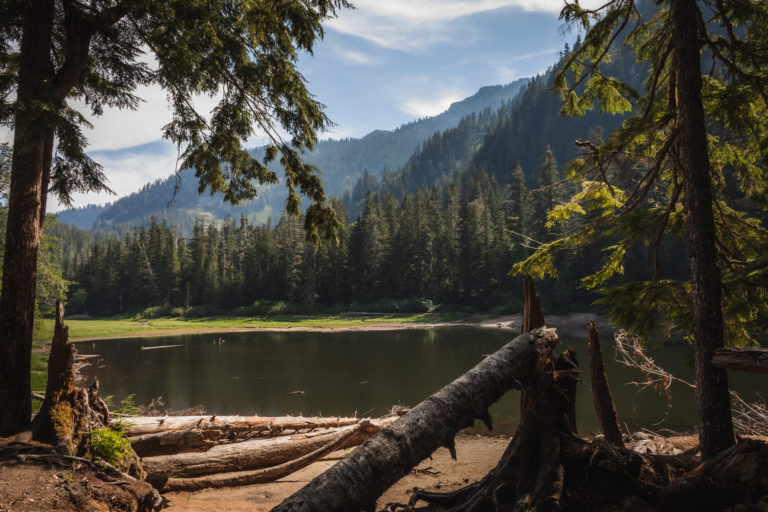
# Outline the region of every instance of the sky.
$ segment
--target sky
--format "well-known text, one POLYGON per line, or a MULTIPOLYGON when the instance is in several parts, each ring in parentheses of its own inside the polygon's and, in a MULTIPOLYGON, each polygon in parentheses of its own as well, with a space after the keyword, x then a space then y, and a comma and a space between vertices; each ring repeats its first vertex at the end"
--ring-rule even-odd
MULTIPOLYGON (((482 86, 507 83, 545 71, 554 61, 566 42, 573 43, 576 34, 564 30, 558 15, 563 0, 353 0, 356 9, 340 11, 339 17, 325 23, 325 38, 316 45, 313 55, 303 54, 297 63, 316 99, 326 106, 326 113, 335 124, 322 138, 360 137, 376 129, 393 129, 402 124, 423 117, 439 114, 455 102, 473 94, 482 86)), ((115 195, 101 194, 75 195, 75 207, 108 202, 138 190, 146 183, 169 176, 176 168, 177 152, 175 147, 161 139, 161 127, 171 120, 165 94, 158 86, 140 88, 136 94, 144 100, 137 111, 107 110, 102 117, 90 118, 94 128, 84 131, 89 143, 88 154, 102 165, 115 195)), ((204 110, 213 106, 215 99, 199 98, 196 104, 204 110)), ((63 209, 52 197, 51 212, 63 209)), ((262 141, 255 137, 248 145, 259 145, 262 141)))

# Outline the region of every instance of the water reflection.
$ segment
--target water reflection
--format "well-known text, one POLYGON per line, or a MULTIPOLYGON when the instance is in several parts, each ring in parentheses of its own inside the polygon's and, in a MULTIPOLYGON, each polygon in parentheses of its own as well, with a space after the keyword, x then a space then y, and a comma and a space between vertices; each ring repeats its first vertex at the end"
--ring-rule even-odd
MULTIPOLYGON (((212 334, 102 341, 78 346, 79 352, 100 354, 101 363, 86 370, 87 376, 100 378, 104 395, 114 395, 116 401, 135 393, 137 403, 147 403, 160 395, 168 408, 182 409, 201 404, 208 412, 271 415, 295 414, 316 415, 381 415, 394 405, 413 406, 473 366, 512 338, 513 334, 502 330, 450 327, 426 330, 318 333, 294 332, 212 334), (179 346, 146 350, 167 344, 179 346)), ((660 423, 653 428, 691 429, 697 421, 693 391, 674 384, 671 408, 666 397, 649 391, 639 394, 625 382, 643 378, 638 372, 619 365, 606 353, 607 372, 621 422, 633 429, 660 423)), ((693 380, 690 346, 678 345, 656 350, 652 356, 667 370, 682 378, 693 380)), ((580 431, 597 430, 587 372, 579 385, 577 401, 577 419, 580 431)), ((501 430, 508 432, 514 428, 519 415, 519 394, 509 393, 490 410, 501 430)), ((756 391, 768 396, 768 382, 746 374, 731 375, 732 387, 750 397, 756 391)), ((574 345, 582 361, 586 362, 588 351, 585 339, 561 337, 561 346, 574 345)), ((602 342, 607 352, 612 344, 607 335, 602 342)))

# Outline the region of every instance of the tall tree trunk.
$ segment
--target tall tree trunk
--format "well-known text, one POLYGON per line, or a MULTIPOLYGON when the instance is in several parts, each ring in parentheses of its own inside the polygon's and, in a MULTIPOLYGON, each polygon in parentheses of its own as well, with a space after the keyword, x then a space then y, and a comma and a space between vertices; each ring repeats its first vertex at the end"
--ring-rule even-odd
POLYGON ((31 415, 30 379, 37 260, 41 231, 41 192, 45 153, 45 142, 48 131, 43 105, 48 104, 51 97, 51 69, 50 52, 54 11, 54 0, 32 0, 27 3, 23 19, 23 36, 20 48, 20 61, 17 100, 21 107, 16 114, 11 178, 3 269, 2 292, 0 298, 0 433, 13 433, 30 423, 31 415))
POLYGON ((721 306, 721 276, 717 263, 714 220, 712 206, 713 197, 709 166, 706 123, 701 94, 701 74, 699 24, 700 14, 695 0, 672 0, 671 7, 672 32, 674 36, 674 57, 676 69, 679 144, 685 193, 684 201, 691 271, 693 326, 699 420, 699 434, 702 458, 709 458, 734 444, 734 439, 726 370, 714 367, 711 362, 715 349, 723 347, 724 336, 721 306))

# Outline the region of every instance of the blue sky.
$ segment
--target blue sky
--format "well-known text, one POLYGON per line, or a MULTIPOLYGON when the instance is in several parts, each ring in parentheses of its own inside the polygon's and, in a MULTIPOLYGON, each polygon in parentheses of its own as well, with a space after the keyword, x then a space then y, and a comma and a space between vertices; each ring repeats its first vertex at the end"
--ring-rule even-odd
MULTIPOLYGON (((336 125, 323 138, 359 137, 375 129, 392 129, 411 120, 440 113, 453 102, 471 95, 482 86, 505 83, 542 72, 552 63, 566 42, 572 42, 576 34, 563 32, 558 16, 563 0, 355 0, 356 9, 344 11, 326 25, 325 39, 316 46, 314 55, 301 55, 299 66, 317 100, 326 105, 326 112, 336 125)), ((138 190, 146 183, 170 175, 176 167, 176 149, 160 139, 160 128, 170 120, 163 91, 155 86, 136 91, 145 101, 137 111, 108 111, 99 118, 92 119, 95 128, 87 131, 90 155, 103 165, 116 196, 94 194, 76 197, 76 206, 104 203, 138 190)), ((196 104, 204 110, 213 106, 214 99, 200 98, 196 104)), ((261 141, 255 137, 250 143, 257 146, 261 141)), ((52 200, 53 212, 61 208, 52 200)))

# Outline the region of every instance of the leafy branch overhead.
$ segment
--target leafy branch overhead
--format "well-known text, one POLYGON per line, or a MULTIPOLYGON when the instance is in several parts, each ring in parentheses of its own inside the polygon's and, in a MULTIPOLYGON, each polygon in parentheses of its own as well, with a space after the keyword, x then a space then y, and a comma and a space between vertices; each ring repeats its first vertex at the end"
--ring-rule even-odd
MULTIPOLYGON (((577 117, 594 108, 613 114, 629 113, 620 127, 602 142, 575 141, 582 154, 568 165, 566 177, 582 184, 580 191, 548 213, 549 226, 567 225, 579 228, 562 231, 568 234, 543 246, 514 269, 536 276, 557 275, 555 260, 558 253, 600 243, 606 255, 601 266, 581 282, 587 288, 601 288, 604 298, 598 302, 610 307, 613 320, 644 334, 667 333, 673 329, 691 329, 690 283, 666 279, 661 255, 672 238, 688 236, 686 198, 690 185, 684 177, 684 135, 681 126, 680 65, 675 56, 676 25, 672 16, 675 1, 656 2, 658 6, 639 0, 613 0, 596 10, 585 9, 576 2, 567 2, 561 14, 568 25, 584 31, 585 35, 556 71, 553 84, 563 101, 561 114, 577 117), (622 273, 631 247, 639 244, 652 247, 653 267, 647 281, 610 287, 611 277, 622 273), (646 70, 643 92, 601 71, 619 52, 631 50, 646 70)), ((768 323, 768 293, 765 280, 768 233, 764 225, 768 203, 768 109, 768 3, 745 0, 712 0, 695 9, 702 64, 700 93, 705 114, 717 266, 722 274, 723 308, 728 343, 743 344, 768 323)))
POLYGON ((18 89, 20 41, 23 35, 23 2, 5 2, 2 8, 0 55, 0 122, 13 128, 20 110, 34 110, 44 122, 26 128, 55 132, 56 149, 52 164, 50 188, 64 204, 71 205, 73 192, 108 190, 102 167, 85 154, 87 144, 81 128, 89 125, 83 113, 74 109, 75 101, 85 103, 93 115, 101 115, 106 108, 136 109, 142 101, 135 93, 136 87, 157 84, 166 90, 173 117, 162 135, 179 146, 182 167, 195 168, 201 191, 219 192, 232 204, 257 196, 257 183, 276 184, 280 178, 268 165, 279 158, 289 195, 286 210, 296 215, 300 210, 300 192, 314 204, 306 225, 308 237, 317 238, 319 227, 325 236, 332 236, 338 224, 326 201, 318 169, 302 162, 301 152, 312 149, 319 133, 331 124, 319 102, 308 91, 304 77, 295 69, 300 52, 312 52, 315 42, 323 36, 322 22, 350 5, 344 0, 299 1, 169 1, 123 0, 84 4, 65 0, 54 9, 50 42, 50 89, 33 98, 10 101, 18 89), (242 146, 258 135, 269 139, 265 157, 258 161, 242 146), (218 103, 210 114, 198 111, 193 101, 196 96, 212 96, 218 103))

